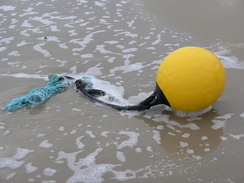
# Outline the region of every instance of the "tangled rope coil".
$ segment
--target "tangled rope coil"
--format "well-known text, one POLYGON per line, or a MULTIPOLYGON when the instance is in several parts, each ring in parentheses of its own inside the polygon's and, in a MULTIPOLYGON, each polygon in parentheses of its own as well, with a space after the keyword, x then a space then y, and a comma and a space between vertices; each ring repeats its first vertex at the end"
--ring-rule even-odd
POLYGON ((49 74, 48 77, 49 81, 46 85, 46 86, 41 88, 37 88, 31 91, 24 96, 21 96, 23 97, 13 99, 9 104, 5 106, 2 110, 14 111, 26 106, 35 107, 45 102, 51 98, 53 96, 59 93, 66 91, 71 85, 72 84, 63 77, 55 74, 49 74))

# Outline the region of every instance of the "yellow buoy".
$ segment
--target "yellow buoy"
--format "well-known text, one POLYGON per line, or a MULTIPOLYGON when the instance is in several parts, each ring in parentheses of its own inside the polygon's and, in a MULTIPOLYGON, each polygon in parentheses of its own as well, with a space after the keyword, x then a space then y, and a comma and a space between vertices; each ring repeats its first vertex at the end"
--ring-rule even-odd
POLYGON ((225 86, 226 78, 225 70, 222 64, 216 55, 210 51, 206 49, 198 47, 184 47, 176 50, 167 56, 161 64, 159 68, 157 73, 156 80, 158 86, 164 95, 168 102, 171 107, 176 110, 188 112, 192 112, 202 110, 206 108, 211 106, 220 96, 225 86))

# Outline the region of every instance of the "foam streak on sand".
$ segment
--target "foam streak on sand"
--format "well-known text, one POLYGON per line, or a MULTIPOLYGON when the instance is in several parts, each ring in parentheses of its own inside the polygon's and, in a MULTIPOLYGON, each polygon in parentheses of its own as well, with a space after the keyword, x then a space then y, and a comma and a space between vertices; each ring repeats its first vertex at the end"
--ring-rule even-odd
POLYGON ((14 74, 0 74, 0 76, 5 76, 19 78, 25 78, 38 79, 42 79, 47 80, 47 76, 42 76, 38 74, 33 74, 21 73, 18 73, 14 74))
POLYGON ((120 149, 121 149, 128 146, 128 147, 132 147, 136 145, 138 142, 138 138, 140 135, 139 133, 127 131, 120 131, 119 134, 124 134, 128 136, 129 136, 130 139, 127 140, 122 142, 123 143, 119 144, 117 148, 120 149))
POLYGON ((235 139, 239 140, 241 137, 244 137, 244 134, 237 135, 229 134, 229 135, 235 139))
MULTIPOLYGON (((240 155, 244 134, 237 130, 242 127, 244 115, 243 110, 235 114, 237 108, 228 107, 223 109, 219 106, 225 106, 225 96, 217 106, 221 111, 211 108, 191 114, 172 110, 163 106, 156 106, 152 109, 145 112, 118 112, 108 108, 94 105, 71 89, 55 97, 45 104, 38 107, 14 112, 0 112, 0 181, 7 182, 82 182, 86 183, 115 182, 156 182, 161 179, 172 183, 176 179, 185 182, 237 182, 244 179, 237 170, 242 170, 241 164, 232 164, 240 155), (217 166, 224 167, 221 169, 213 169, 217 166), (229 167, 237 167, 234 171, 229 167), (229 145, 233 141, 237 144, 229 145), (200 172, 207 172, 208 176, 200 172), (234 145, 239 152, 235 151, 234 145)), ((117 99, 114 104, 126 105, 137 104, 151 94, 155 86, 155 75, 162 60, 172 51, 184 46, 197 44, 214 52, 221 60, 225 68, 233 68, 244 69, 244 62, 231 53, 235 45, 212 39, 209 44, 201 45, 199 40, 191 36, 191 32, 183 32, 176 28, 172 30, 165 22, 171 22, 169 17, 158 16, 156 11, 152 12, 146 1, 114 0, 72 0, 68 1, 48 0, 35 3, 29 0, 20 0, 16 1, 5 1, 0 7, 0 77, 2 92, 1 96, 2 105, 14 96, 21 95, 27 92, 25 86, 37 87, 37 79, 47 80, 47 74, 54 73, 61 75, 67 75, 79 79, 84 76, 91 76, 94 88, 105 90, 117 99), (15 88, 16 82, 22 86, 15 88)), ((228 10, 235 8, 235 2, 228 10)), ((227 91, 231 94, 232 89, 228 87, 227 91)), ((107 96, 99 99, 109 100, 107 96)), ((152 3, 164 3, 158 0, 152 3)), ((215 2, 205 1, 202 4, 215 2)), ((241 103, 239 99, 234 105, 241 103)))
POLYGON ((25 148, 22 148, 18 147, 15 155, 11 157, 4 158, 0 158, 0 168, 5 168, 16 169, 21 167, 26 162, 22 160, 29 154, 35 152, 34 150, 30 150, 25 148))
POLYGON ((102 177, 104 174, 112 170, 112 168, 113 168, 119 165, 105 164, 96 164, 95 162, 98 155, 103 149, 104 148, 99 148, 95 150, 95 151, 84 158, 80 159, 76 162, 76 157, 80 152, 80 151, 73 153, 69 153, 59 152, 59 156, 57 160, 59 160, 66 159, 68 163, 69 168, 74 171, 74 174, 67 181, 67 183, 80 182, 95 182, 99 183, 105 181, 102 177))

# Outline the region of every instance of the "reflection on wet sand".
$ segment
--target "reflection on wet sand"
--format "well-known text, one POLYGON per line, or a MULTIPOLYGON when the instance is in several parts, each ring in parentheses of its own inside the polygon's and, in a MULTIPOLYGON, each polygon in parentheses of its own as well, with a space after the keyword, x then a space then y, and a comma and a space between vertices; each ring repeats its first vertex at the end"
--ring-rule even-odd
MULTIPOLYGON (((215 123, 213 121, 219 118, 219 114, 213 108, 211 111, 201 116, 197 117, 184 118, 173 115, 167 114, 168 112, 162 111, 162 115, 158 115, 159 110, 154 111, 152 110, 147 112, 146 115, 135 117, 142 120, 155 130, 158 135, 154 137, 158 140, 157 141, 168 154, 185 160, 194 158, 195 159, 200 159, 204 156, 214 151, 219 145, 222 141, 221 138, 223 135, 223 129, 221 126, 217 127, 214 127, 215 123)), ((218 122, 221 123, 225 123, 224 118, 218 122)))

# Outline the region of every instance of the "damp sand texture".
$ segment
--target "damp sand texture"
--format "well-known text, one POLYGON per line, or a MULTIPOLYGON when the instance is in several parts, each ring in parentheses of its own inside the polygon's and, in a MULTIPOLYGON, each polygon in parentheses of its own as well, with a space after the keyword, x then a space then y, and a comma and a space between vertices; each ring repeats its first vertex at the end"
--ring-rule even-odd
POLYGON ((144 113, 124 113, 89 102, 72 89, 53 97, 47 102, 35 108, 26 107, 14 112, 0 111, 0 182, 7 183, 46 182, 44 183, 65 182, 69 183, 82 182, 86 183, 101 182, 172 182, 176 183, 187 182, 193 183, 200 182, 242 183, 244 179, 244 162, 243 158, 244 148, 244 116, 243 81, 244 57, 243 53, 244 5, 242 0, 203 2, 170 0, 135 1, 123 0, 99 0, 95 1, 79 0, 64 1, 50 0, 44 1, 14 0, 3 0, 0 5, 0 99, 2 108, 13 99, 24 95, 33 89, 45 86, 48 74, 70 75, 76 77, 91 76, 97 79, 98 87, 105 88, 118 97, 129 103, 137 103, 151 94, 155 87, 156 72, 163 58, 176 49, 185 46, 198 46, 206 48, 213 52, 221 59, 227 74, 227 83, 223 94, 208 113, 193 117, 178 117, 173 113, 163 111, 163 106, 158 106, 144 113))

